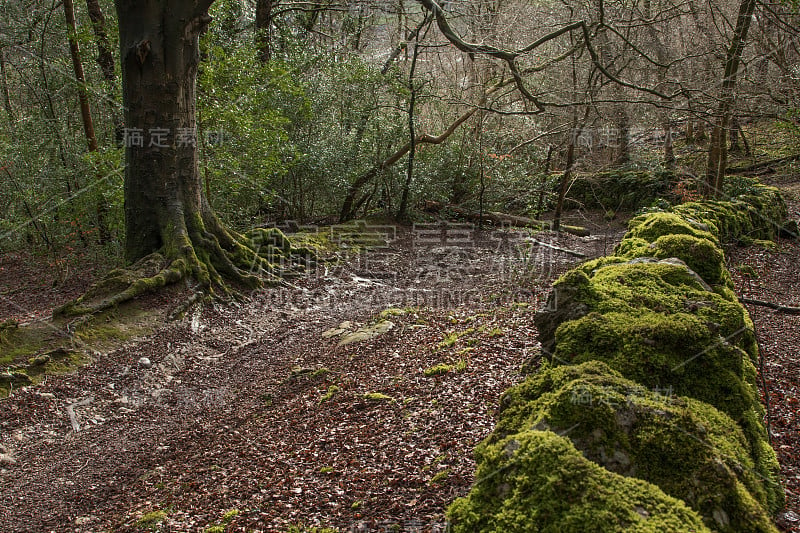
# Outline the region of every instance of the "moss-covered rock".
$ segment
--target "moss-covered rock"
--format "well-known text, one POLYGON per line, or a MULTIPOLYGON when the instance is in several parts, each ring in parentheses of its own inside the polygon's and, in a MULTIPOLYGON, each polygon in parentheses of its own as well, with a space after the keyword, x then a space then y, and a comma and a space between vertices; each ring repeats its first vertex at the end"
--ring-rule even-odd
POLYGON ((637 383, 626 379, 603 363, 592 361, 581 365, 550 367, 507 391, 503 398, 497 427, 487 442, 498 442, 510 435, 530 429, 551 430, 568 437, 587 458, 616 473, 639 478, 659 486, 666 494, 682 499, 701 515, 709 528, 722 532, 776 532, 766 510, 781 488, 770 471, 762 472, 757 470, 750 444, 734 420, 707 404, 690 398, 673 396, 668 388, 648 389, 637 383))
POLYGON ((545 360, 544 369, 504 395, 497 430, 476 449, 478 480, 468 496, 456 501, 448 512, 456 531, 704 531, 776 531, 769 519, 784 503, 776 457, 768 441, 756 384, 757 345, 752 322, 733 291, 719 240, 751 241, 773 237, 785 218, 786 207, 776 190, 755 185, 733 202, 695 202, 634 218, 614 255, 592 260, 566 273, 555 284, 546 306, 535 318, 545 360), (698 515, 664 493, 683 499, 703 516, 704 526, 698 515), (574 442, 583 455, 549 429, 557 430, 574 442))
POLYGON ((617 532, 710 531, 696 512, 687 507, 683 501, 668 496, 656 486, 641 480, 612 473, 584 457, 567 438, 548 431, 528 430, 509 436, 498 442, 479 446, 476 452, 478 463, 475 484, 467 497, 457 499, 447 511, 454 532, 551 533, 617 532))
POLYGON ((581 175, 576 178, 570 188, 566 203, 566 208, 600 208, 606 211, 629 210, 636 209, 650 205, 654 198, 663 198, 673 196, 669 200, 677 199, 671 192, 676 180, 674 173, 670 171, 653 172, 624 170, 615 170, 587 175, 581 175))
POLYGON ((716 236, 716 227, 710 225, 704 221, 669 212, 663 212, 636 216, 629 223, 629 230, 625 238, 638 238, 651 243, 660 237, 667 235, 689 235, 699 238, 704 238, 718 244, 719 242, 716 236))
MULTIPOLYGON (((658 237, 655 241, 644 246, 629 245, 627 253, 619 254, 629 258, 642 257, 654 257, 659 259, 678 258, 710 285, 732 285, 730 276, 725 266, 724 254, 720 247, 709 239, 683 234, 671 234, 658 237)), ((634 243, 638 245, 637 239, 633 238, 634 243)))

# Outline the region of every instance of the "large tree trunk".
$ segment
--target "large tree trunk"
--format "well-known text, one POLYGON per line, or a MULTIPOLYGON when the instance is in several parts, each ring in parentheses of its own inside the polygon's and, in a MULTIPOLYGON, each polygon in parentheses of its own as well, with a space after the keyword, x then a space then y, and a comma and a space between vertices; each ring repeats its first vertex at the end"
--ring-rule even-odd
POLYGON ((125 188, 126 260, 133 262, 159 250, 177 251, 190 242, 190 234, 203 231, 205 222, 217 223, 203 195, 199 172, 196 145, 196 118, 195 87, 199 54, 199 34, 211 20, 207 12, 211 0, 197 3, 185 0, 143 3, 131 0, 117 0, 123 85, 123 100, 127 132, 125 188))
POLYGON ((211 20, 207 12, 213 0, 174 0, 158 2, 115 0, 119 23, 126 133, 125 208, 126 242, 125 248, 126 260, 135 263, 129 272, 114 272, 80 298, 57 311, 66 314, 82 314, 104 309, 187 277, 196 280, 202 289, 226 286, 224 279, 257 286, 266 278, 278 283, 275 273, 282 273, 287 260, 291 270, 294 251, 278 230, 256 230, 245 237, 229 231, 223 226, 207 202, 201 183, 197 157, 195 87, 199 55, 199 35, 211 20))

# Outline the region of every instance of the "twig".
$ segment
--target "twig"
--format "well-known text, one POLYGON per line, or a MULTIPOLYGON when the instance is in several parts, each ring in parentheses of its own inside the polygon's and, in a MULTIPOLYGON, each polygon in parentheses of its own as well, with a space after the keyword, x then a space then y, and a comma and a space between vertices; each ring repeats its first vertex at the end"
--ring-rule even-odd
POLYGON ((87 405, 94 400, 92 395, 77 402, 67 405, 66 410, 70 418, 70 421, 74 432, 80 432, 80 427, 74 409, 77 407, 87 405))
POLYGON ((537 239, 530 239, 531 244, 543 246, 575 257, 581 258, 585 258, 588 256, 581 252, 576 251, 563 248, 536 240, 537 239))
POLYGON ((800 315, 800 307, 786 306, 770 302, 754 299, 744 297, 740 297, 739 300, 742 303, 765 307, 772 309, 780 313, 792 315, 800 315))

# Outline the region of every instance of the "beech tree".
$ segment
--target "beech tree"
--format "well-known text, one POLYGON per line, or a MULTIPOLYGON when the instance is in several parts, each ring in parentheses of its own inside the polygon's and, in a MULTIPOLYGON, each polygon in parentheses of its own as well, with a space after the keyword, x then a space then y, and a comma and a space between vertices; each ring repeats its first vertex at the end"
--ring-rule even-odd
POLYGON ((80 314, 101 310, 188 277, 197 282, 201 291, 226 286, 228 280, 254 287, 266 281, 277 282, 287 264, 276 265, 276 259, 284 260, 293 250, 278 230, 255 230, 246 237, 225 227, 210 206, 202 186, 198 163, 196 105, 196 82, 199 59, 199 37, 211 21, 208 10, 214 0, 183 0, 155 1, 115 0, 120 36, 125 134, 125 172, 124 187, 126 240, 125 259, 134 265, 130 270, 116 271, 79 299, 58 311, 67 314, 80 314))

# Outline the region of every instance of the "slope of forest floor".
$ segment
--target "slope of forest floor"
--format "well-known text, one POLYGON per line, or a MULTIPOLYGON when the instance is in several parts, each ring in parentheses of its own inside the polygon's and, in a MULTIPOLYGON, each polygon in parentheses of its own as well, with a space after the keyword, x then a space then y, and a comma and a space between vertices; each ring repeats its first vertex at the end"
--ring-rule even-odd
MULTIPOLYGON (((16 391, 0 403, 0 531, 203 531, 218 525, 217 531, 298 531, 315 526, 360 531, 444 531, 444 509, 455 497, 465 494, 473 480, 472 448, 492 430, 500 393, 523 378, 520 367, 539 353, 531 315, 544 301, 553 280, 580 259, 550 246, 596 256, 609 253, 624 231, 621 222, 583 221, 594 232, 590 238, 544 232, 532 236, 523 230, 473 231, 464 226, 387 229, 388 246, 352 255, 349 260, 321 266, 290 288, 254 293, 244 301, 192 309, 184 320, 167 324, 153 334, 129 340, 70 375, 50 376, 40 385, 16 391)), ((751 309, 764 346, 772 431, 787 483, 788 506, 779 523, 789 531, 800 531, 800 466, 797 412, 799 327, 798 319, 751 309)), ((776 251, 741 247, 728 252, 739 289, 752 297, 797 305, 800 264, 797 243, 781 241, 776 251), (749 264, 760 274, 747 276, 749 264)), ((10 292, 1 299, 0 322, 11 316, 33 320, 83 290, 92 275, 76 276, 57 293, 26 256, 0 258, 0 277, 10 292)), ((176 290, 173 303, 163 296, 152 301, 167 310, 181 299, 176 290)))

